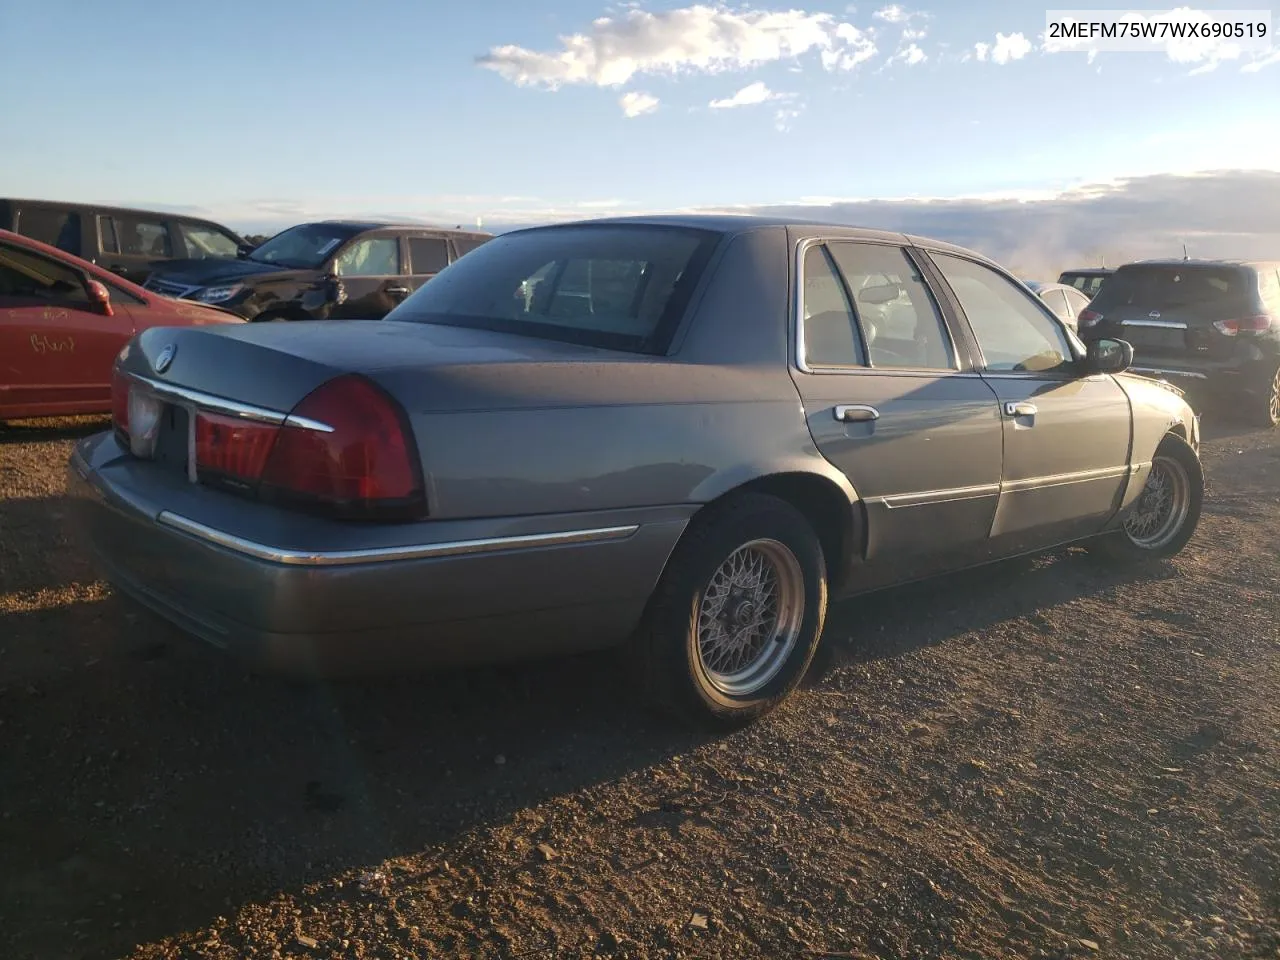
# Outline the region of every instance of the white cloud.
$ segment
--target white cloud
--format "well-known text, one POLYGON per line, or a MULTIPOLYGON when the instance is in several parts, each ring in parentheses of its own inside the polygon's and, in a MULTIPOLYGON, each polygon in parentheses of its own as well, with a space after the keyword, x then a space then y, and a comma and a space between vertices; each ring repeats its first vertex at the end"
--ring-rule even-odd
POLYGON ((915 43, 910 43, 909 45, 901 49, 890 58, 890 62, 898 62, 906 64, 908 66, 913 66, 925 62, 928 58, 927 54, 915 43))
POLYGON ((1032 44, 1021 32, 1008 35, 997 32, 995 44, 979 42, 974 45, 974 57, 979 61, 985 61, 989 58, 994 63, 1000 65, 1023 58, 1032 50, 1032 44))
POLYGON ((877 52, 869 34, 827 13, 811 13, 803 10, 767 11, 698 4, 654 13, 633 8, 615 17, 599 17, 583 32, 560 37, 560 48, 547 53, 513 45, 496 46, 476 61, 517 85, 556 89, 565 84, 590 84, 603 87, 624 85, 638 74, 674 75, 687 72, 713 73, 747 69, 767 63, 796 58, 818 50, 827 69, 851 69, 877 52))
POLYGON ((779 108, 775 113, 775 128, 780 132, 786 132, 790 129, 791 121, 798 117, 802 111, 801 105, 789 105, 779 108))
POLYGON ((622 95, 618 101, 626 117, 633 118, 656 111, 659 105, 659 100, 655 97, 646 93, 632 91, 622 95))
POLYGON ((881 20, 888 23, 901 23, 908 19, 909 14, 901 5, 894 3, 886 6, 877 10, 873 13, 873 18, 881 20))
POLYGON ((1250 62, 1241 67, 1241 72, 1251 73, 1256 72, 1266 67, 1276 63, 1280 63, 1280 49, 1278 49, 1268 55, 1250 62))
POLYGON ((909 41, 922 39, 927 35, 927 30, 923 28, 916 28, 908 27, 903 29, 901 36, 902 41, 909 41))
POLYGON ((739 90, 730 98, 712 100, 708 106, 714 109, 724 109, 761 104, 771 100, 779 99, 782 95, 769 90, 764 82, 755 82, 739 90))

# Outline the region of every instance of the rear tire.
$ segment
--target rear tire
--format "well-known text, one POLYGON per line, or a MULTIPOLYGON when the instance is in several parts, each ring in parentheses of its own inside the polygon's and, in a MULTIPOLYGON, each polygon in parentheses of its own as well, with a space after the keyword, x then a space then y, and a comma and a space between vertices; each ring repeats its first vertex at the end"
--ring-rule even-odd
POLYGON ((806 519, 788 503, 766 494, 740 494, 697 515, 674 551, 628 650, 630 663, 649 704, 683 722, 716 729, 733 729, 757 719, 780 705, 800 683, 813 658, 824 626, 827 599, 826 569, 820 543, 806 519))
POLYGON ((1157 448, 1146 484, 1138 499, 1129 507, 1122 528, 1096 539, 1089 544, 1090 551, 1108 560, 1130 562, 1148 559, 1166 559, 1179 554, 1194 535, 1202 509, 1204 490, 1203 468, 1193 448, 1179 436, 1169 433, 1157 448))
POLYGON ((1273 428, 1280 423, 1280 369, 1276 369, 1268 388, 1263 390, 1263 395, 1258 399, 1249 399, 1251 415, 1249 420, 1260 427, 1273 428))

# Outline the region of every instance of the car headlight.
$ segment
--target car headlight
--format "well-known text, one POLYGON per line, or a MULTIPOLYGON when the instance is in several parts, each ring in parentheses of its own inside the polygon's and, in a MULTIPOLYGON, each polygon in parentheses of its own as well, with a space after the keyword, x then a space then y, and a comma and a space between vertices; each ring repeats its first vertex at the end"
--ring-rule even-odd
POLYGON ((243 284, 210 287, 200 290, 190 295, 192 299, 198 300, 207 303, 214 303, 223 302, 232 298, 243 289, 243 284))

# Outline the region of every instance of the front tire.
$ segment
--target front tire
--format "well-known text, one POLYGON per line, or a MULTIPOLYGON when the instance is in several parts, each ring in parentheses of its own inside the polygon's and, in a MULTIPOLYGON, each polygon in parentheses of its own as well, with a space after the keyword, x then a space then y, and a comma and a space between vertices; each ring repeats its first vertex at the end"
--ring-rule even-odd
POLYGON ((1202 509, 1204 490, 1203 469, 1197 454, 1182 437, 1170 434, 1162 441, 1155 454, 1145 486, 1138 498, 1129 508, 1121 528, 1090 543, 1091 550, 1107 559, 1122 561, 1170 558, 1180 553, 1195 533, 1202 509))
POLYGON ((729 729, 747 724, 774 709, 796 689, 812 660, 824 626, 827 599, 826 568, 821 546, 808 521, 793 507, 776 497, 743 493, 696 516, 674 551, 631 646, 631 662, 647 701, 665 713, 700 726, 729 729))

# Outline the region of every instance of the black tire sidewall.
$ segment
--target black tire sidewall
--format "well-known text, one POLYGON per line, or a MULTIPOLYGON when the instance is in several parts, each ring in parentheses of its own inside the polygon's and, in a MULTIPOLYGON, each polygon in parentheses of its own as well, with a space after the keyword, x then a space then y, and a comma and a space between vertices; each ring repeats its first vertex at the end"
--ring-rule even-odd
POLYGON ((784 500, 760 494, 743 494, 696 517, 672 557, 647 620, 649 686, 668 707, 721 727, 745 723, 773 709, 799 685, 813 658, 825 621, 827 590, 825 562, 817 536, 804 517, 784 500), (735 550, 749 542, 768 538, 782 544, 794 555, 800 567, 804 588, 804 612, 794 647, 779 673, 760 689, 744 697, 730 697, 709 684, 698 653, 697 616, 701 595, 714 573, 735 550))
POLYGON ((1195 452, 1186 441, 1179 437, 1171 435, 1164 439, 1156 451, 1155 458, 1166 457, 1178 461, 1186 473, 1189 485, 1189 501, 1187 514, 1175 537, 1158 548, 1144 548, 1133 542, 1122 527, 1118 532, 1120 542, 1132 556, 1161 559, 1171 557, 1181 552, 1196 531, 1202 510, 1205 484, 1202 464, 1195 452))

